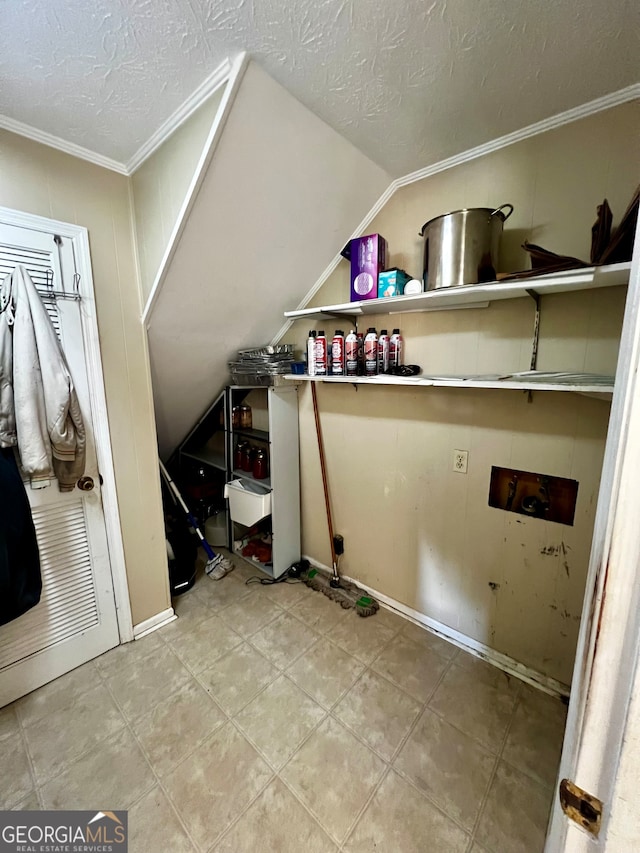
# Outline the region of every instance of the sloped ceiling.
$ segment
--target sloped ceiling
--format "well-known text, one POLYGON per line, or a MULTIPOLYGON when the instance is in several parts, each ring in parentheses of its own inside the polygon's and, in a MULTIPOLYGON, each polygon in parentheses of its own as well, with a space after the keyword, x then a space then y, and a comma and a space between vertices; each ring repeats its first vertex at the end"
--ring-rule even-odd
POLYGON ((0 36, 0 113, 124 164, 225 58, 245 50, 298 99, 392 175, 401 175, 637 82, 638 0, 567 0, 527 2, 496 0, 277 0, 161 0, 22 0, 3 3, 0 36))
POLYGON ((271 340, 283 325, 283 311, 299 302, 390 182, 387 174, 300 103, 255 63, 249 63, 228 113, 228 117, 173 254, 165 269, 147 318, 150 356, 159 447, 164 457, 174 449, 229 380, 227 364, 239 348, 259 346, 271 340))

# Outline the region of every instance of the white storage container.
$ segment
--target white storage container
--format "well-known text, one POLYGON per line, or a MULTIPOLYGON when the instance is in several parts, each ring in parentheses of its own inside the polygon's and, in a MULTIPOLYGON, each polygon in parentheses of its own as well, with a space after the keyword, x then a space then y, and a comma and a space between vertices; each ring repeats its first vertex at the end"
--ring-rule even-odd
POLYGON ((246 481, 234 480, 225 485, 224 496, 228 498, 230 515, 232 520, 249 527, 271 513, 271 492, 255 491, 247 485, 246 481))
POLYGON ((206 519, 204 529, 205 537, 211 546, 227 546, 227 513, 222 511, 206 519))

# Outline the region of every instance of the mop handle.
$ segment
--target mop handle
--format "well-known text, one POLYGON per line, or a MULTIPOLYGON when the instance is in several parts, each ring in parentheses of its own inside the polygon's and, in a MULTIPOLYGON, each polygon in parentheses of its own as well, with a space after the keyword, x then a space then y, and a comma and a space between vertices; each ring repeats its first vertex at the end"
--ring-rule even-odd
POLYGON ((161 472, 167 484, 175 496, 185 513, 190 516, 190 512, 179 491, 175 483, 161 460, 159 462, 161 472))
POLYGON ((318 406, 315 382, 311 382, 311 388, 319 455, 323 486, 328 527, 330 539, 332 562, 333 578, 338 581, 337 561, 330 499, 329 495, 323 437, 318 406))
POLYGON ((201 542, 203 548, 209 559, 214 559, 216 555, 201 531, 196 520, 189 510, 176 485, 161 460, 159 460, 161 472, 167 484, 179 503, 201 542))

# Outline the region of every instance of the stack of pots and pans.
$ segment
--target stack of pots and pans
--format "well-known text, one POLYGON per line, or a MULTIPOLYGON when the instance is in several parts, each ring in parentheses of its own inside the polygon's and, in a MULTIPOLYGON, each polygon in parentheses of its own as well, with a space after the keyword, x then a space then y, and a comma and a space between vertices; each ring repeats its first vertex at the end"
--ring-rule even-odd
POLYGON ((269 385, 274 384, 274 377, 291 373, 291 364, 294 359, 293 344, 280 344, 278 345, 267 345, 260 347, 238 351, 237 359, 228 363, 233 382, 238 385, 269 385))

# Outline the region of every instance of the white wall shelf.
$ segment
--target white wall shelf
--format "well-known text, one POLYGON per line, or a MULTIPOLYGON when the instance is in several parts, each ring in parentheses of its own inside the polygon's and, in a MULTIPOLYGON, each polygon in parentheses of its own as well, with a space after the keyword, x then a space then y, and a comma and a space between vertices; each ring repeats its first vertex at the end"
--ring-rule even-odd
POLYGON ((212 450, 205 446, 192 451, 183 450, 182 454, 189 458, 209 465, 222 471, 226 471, 226 464, 224 452, 217 452, 212 450))
POLYGON ((630 263, 621 263, 599 267, 592 267, 553 274, 503 282, 495 282, 440 289, 416 295, 376 299, 288 311, 284 315, 288 320, 329 318, 342 315, 355 317, 371 314, 391 314, 465 308, 487 307, 492 301, 519 298, 531 295, 532 291, 540 296, 548 294, 563 293, 624 285, 629 283, 630 263))
POLYGON ((271 481, 270 477, 259 479, 255 478, 252 473, 239 468, 235 468, 231 471, 233 478, 237 479, 239 478, 258 483, 258 484, 263 486, 267 489, 271 489, 271 481))
POLYGON ((591 379, 587 374, 572 382, 564 381, 553 381, 552 374, 545 374, 549 379, 536 378, 526 379, 504 378, 506 379, 492 378, 435 377, 425 376, 404 377, 389 375, 381 375, 373 377, 366 377, 287 375, 286 379, 293 381, 307 381, 324 382, 328 384, 345 384, 377 386, 430 387, 502 390, 571 392, 593 396, 605 400, 610 400, 614 389, 614 378, 610 376, 610 382, 605 382, 602 377, 594 375, 591 379))
POLYGON ((267 430, 234 428, 233 432, 236 435, 245 438, 268 442, 269 440, 269 433, 267 430))

